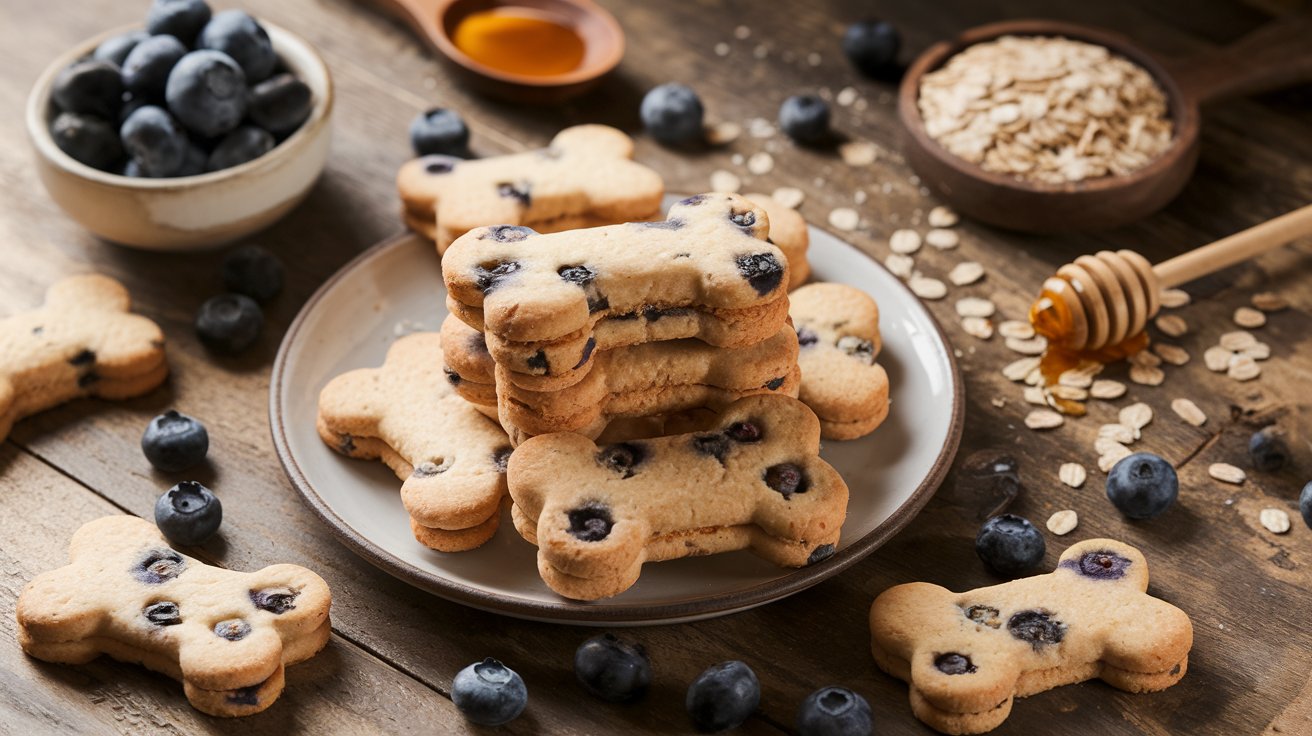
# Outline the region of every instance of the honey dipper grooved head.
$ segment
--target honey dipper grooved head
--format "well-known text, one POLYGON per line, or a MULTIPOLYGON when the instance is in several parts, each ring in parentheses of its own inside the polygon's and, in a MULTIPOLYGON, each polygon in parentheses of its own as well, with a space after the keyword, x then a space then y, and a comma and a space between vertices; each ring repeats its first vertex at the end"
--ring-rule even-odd
POLYGON ((1116 252, 1101 251, 1093 256, 1082 256, 1058 269, 1057 274, 1044 282, 1041 297, 1031 306, 1030 317, 1037 331, 1054 344, 1070 350, 1094 350, 1119 344, 1141 332, 1160 307, 1158 278, 1147 260, 1133 251, 1121 250, 1116 252))

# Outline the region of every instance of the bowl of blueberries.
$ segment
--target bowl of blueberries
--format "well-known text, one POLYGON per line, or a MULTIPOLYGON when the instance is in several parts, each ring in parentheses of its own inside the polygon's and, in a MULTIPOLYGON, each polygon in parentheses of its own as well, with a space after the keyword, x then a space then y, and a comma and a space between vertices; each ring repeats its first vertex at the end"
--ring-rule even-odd
POLYGON ((325 165, 331 139, 332 82, 325 62, 308 43, 289 32, 239 10, 214 10, 203 0, 153 0, 144 27, 118 28, 86 41, 52 63, 38 79, 29 97, 25 118, 40 178, 50 195, 68 215, 97 236, 115 243, 152 250, 188 250, 217 246, 265 228, 286 214, 306 196, 325 165))

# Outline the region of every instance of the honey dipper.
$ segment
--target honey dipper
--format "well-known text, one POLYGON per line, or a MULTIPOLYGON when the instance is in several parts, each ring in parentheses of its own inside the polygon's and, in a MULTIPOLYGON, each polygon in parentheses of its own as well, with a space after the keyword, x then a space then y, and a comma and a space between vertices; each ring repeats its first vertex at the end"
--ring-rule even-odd
POLYGON ((1040 297, 1031 305, 1030 318, 1036 330, 1052 344, 1071 351, 1096 351, 1121 344, 1142 332, 1148 321, 1159 311, 1161 290, 1188 282, 1274 249, 1302 236, 1312 235, 1312 205, 1306 205, 1294 211, 1153 266, 1141 255, 1131 250, 1101 251, 1092 256, 1084 255, 1058 269, 1056 275, 1045 280, 1040 297))

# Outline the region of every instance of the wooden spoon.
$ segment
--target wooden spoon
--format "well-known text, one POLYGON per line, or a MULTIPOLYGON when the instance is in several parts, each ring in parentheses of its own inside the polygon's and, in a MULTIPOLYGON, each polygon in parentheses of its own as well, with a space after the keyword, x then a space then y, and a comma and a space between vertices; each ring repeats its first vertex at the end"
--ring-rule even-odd
POLYGON ((1194 170, 1199 152, 1199 104, 1275 89, 1312 79, 1312 53, 1308 52, 1312 29, 1312 13, 1269 23, 1227 47, 1182 60, 1163 62, 1118 34, 1086 26, 1043 20, 1012 21, 981 26, 929 48, 912 63, 899 88, 899 115, 904 128, 903 153, 924 182, 959 211, 975 219, 1009 229, 1034 232, 1104 229, 1125 225, 1158 210, 1178 194, 1194 170), (1151 164, 1128 175, 1103 177, 1062 185, 1046 185, 986 171, 948 152, 926 134, 917 104, 921 78, 967 46, 1005 35, 1057 35, 1101 45, 1145 68, 1165 90, 1175 131, 1175 143, 1151 164))
POLYGON ((1055 345, 1073 351, 1093 351, 1116 345, 1142 332, 1148 322, 1160 309, 1160 290, 1188 282, 1284 245, 1297 238, 1312 235, 1312 204, 1153 266, 1141 255, 1129 250, 1101 251, 1093 256, 1082 256, 1058 269, 1057 275, 1044 281, 1042 294, 1031 307, 1030 318, 1037 331, 1055 345))

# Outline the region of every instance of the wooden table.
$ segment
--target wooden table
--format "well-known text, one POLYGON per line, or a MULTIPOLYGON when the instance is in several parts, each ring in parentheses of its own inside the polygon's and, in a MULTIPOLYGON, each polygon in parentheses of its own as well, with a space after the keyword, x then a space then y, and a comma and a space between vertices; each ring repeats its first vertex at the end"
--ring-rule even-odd
MULTIPOLYGON (((165 327, 174 374, 168 386, 134 402, 75 402, 22 422, 0 448, 0 600, 0 732, 463 732, 469 730, 448 698, 452 677, 462 666, 486 656, 499 657, 524 675, 531 693, 529 709, 506 733, 685 732, 684 688, 704 666, 733 657, 749 661, 763 682, 762 708, 742 733, 790 732, 799 701, 817 687, 841 683, 870 699, 882 734, 926 732, 910 715, 905 685, 877 672, 868 653, 867 608, 874 595, 891 584, 924 579, 962 590, 995 582, 977 561, 971 544, 988 499, 955 473, 911 527, 854 569, 791 599, 721 620, 629 631, 650 650, 656 670, 653 692, 640 704, 616 708, 588 699, 572 679, 572 651, 592 630, 528 623, 478 612, 412 589, 347 552, 294 494, 273 454, 266 415, 269 367, 283 331, 311 291, 356 253, 400 229, 392 177, 409 153, 405 127, 420 109, 438 103, 459 109, 473 127, 476 153, 492 154, 539 145, 565 124, 605 121, 635 132, 642 91, 669 79, 693 82, 715 119, 772 119, 786 94, 853 86, 869 105, 834 109, 836 128, 885 149, 873 166, 852 169, 832 153, 800 150, 780 139, 772 173, 750 177, 729 156, 761 150, 763 142, 746 135, 728 149, 689 154, 669 151, 638 135, 638 157, 662 172, 671 191, 703 191, 714 168, 737 170, 754 190, 793 185, 807 192, 802 212, 816 224, 864 188, 863 227, 852 240, 882 260, 889 232, 920 217, 936 202, 919 191, 897 152, 892 87, 858 78, 838 49, 843 25, 867 12, 866 2, 608 2, 629 32, 629 51, 619 72, 591 96, 562 107, 533 111, 484 100, 453 86, 427 52, 398 24, 348 0, 253 0, 243 5, 314 42, 330 62, 339 92, 333 160, 305 205, 256 240, 280 253, 290 268, 288 288, 270 310, 259 345, 238 359, 215 359, 201 350, 190 324, 200 302, 219 290, 219 253, 159 256, 106 245, 78 229, 45 195, 31 166, 20 114, 30 85, 48 60, 77 41, 114 25, 138 22, 146 2, 7 0, 0 32, 0 175, 6 196, 0 203, 0 314, 31 307, 56 277, 95 269, 128 284, 139 310, 165 327), (209 560, 241 570, 292 561, 320 571, 334 589, 334 639, 319 657, 289 670, 287 692, 269 712, 239 721, 210 720, 188 707, 177 682, 105 659, 83 667, 49 665, 24 657, 14 639, 13 601, 27 579, 64 561, 66 540, 81 523, 111 512, 149 516, 157 495, 179 479, 151 470, 137 444, 148 418, 172 407, 204 419, 211 433, 211 465, 194 475, 222 495, 226 516, 221 537, 200 551, 209 560)), ((1305 88, 1206 110, 1201 163, 1191 184, 1167 210, 1135 226, 1097 235, 1028 238, 964 222, 960 250, 919 254, 920 268, 941 278, 957 260, 975 259, 989 267, 987 279, 931 305, 958 348, 969 401, 962 459, 980 450, 1017 456, 1026 488, 1010 509, 1040 523, 1060 508, 1079 511, 1081 524, 1071 537, 1048 536, 1048 568, 1072 539, 1108 535, 1141 547, 1152 563, 1154 593, 1188 610, 1196 627, 1189 675, 1161 694, 1129 695, 1095 682, 1023 700, 998 733, 1185 734, 1308 733, 1312 645, 1307 619, 1312 575, 1312 532, 1296 517, 1297 492, 1312 473, 1308 312, 1312 309, 1308 242, 1188 286, 1196 303, 1181 312, 1194 330, 1179 341, 1195 358, 1157 388, 1132 386, 1127 400, 1091 404, 1091 416, 1042 435, 1022 427, 1026 406, 997 370, 1014 357, 997 338, 985 343, 961 333, 951 302, 963 295, 991 296, 1007 317, 1018 318, 1044 275, 1077 254, 1127 244, 1158 260, 1312 201, 1312 90, 1305 88), (1178 506, 1154 522, 1128 523, 1105 499, 1092 445, 1098 426, 1136 398, 1158 411, 1137 447, 1161 453, 1178 466, 1182 488, 1178 506), (1258 332, 1275 352, 1258 381, 1241 385, 1203 368, 1201 352, 1230 327, 1229 314, 1256 290, 1277 290, 1295 303, 1258 332), (1224 486, 1205 474, 1209 462, 1248 464, 1244 447, 1254 428, 1272 421, 1290 433, 1296 461, 1280 474, 1252 473, 1243 487, 1224 486), (1201 429, 1178 421, 1167 406, 1175 397, 1191 397, 1211 418, 1201 429), (1256 519, 1265 506, 1289 509, 1296 521, 1287 535, 1272 535, 1256 519), (1058 464, 1077 459, 1092 471, 1081 491, 1057 483, 1058 464)), ((1283 1, 1046 3, 1045 1, 883 3, 912 51, 971 25, 1007 17, 1042 15, 1109 26, 1166 55, 1205 50, 1266 22, 1283 1)))

